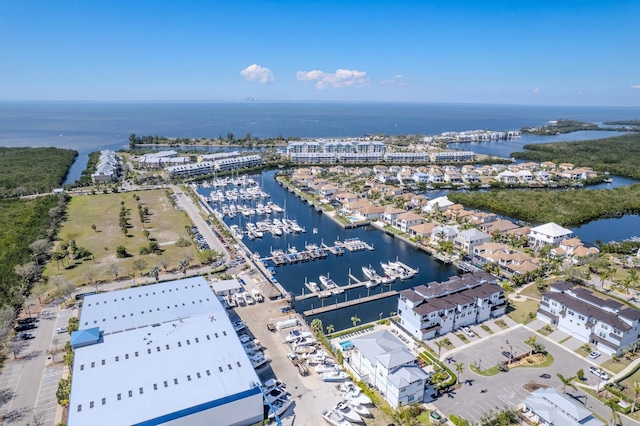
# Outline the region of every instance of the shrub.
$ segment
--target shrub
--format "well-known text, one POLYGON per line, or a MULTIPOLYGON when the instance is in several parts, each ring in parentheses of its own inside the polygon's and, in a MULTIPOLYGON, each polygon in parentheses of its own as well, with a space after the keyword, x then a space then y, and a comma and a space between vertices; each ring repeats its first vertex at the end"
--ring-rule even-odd
POLYGON ((128 257, 128 254, 126 248, 123 246, 118 246, 116 249, 116 254, 117 258, 124 258, 128 257))

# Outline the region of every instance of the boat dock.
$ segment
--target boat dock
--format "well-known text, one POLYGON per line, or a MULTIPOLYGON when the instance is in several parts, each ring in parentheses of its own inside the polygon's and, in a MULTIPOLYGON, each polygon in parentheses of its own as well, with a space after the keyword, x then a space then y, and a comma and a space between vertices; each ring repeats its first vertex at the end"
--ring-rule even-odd
MULTIPOLYGON (((347 285, 337 287, 343 291, 354 289, 365 286, 370 282, 368 281, 360 281, 352 275, 350 273, 349 278, 354 282, 347 285)), ((298 301, 304 300, 322 295, 324 293, 328 292, 324 290, 319 292, 312 292, 295 296, 295 300, 298 301)))
POLYGON ((303 314, 306 317, 328 312, 335 310, 344 308, 368 302, 385 298, 397 296, 398 292, 395 290, 391 290, 386 292, 380 293, 374 295, 363 297, 349 301, 332 304, 330 305, 304 311, 303 314))

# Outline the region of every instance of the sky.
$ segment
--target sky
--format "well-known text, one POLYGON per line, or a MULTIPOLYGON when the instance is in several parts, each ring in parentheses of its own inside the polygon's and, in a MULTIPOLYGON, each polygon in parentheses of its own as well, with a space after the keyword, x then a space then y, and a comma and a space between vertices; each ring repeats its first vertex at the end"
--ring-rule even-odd
POLYGON ((111 101, 168 100, 235 101, 251 98, 263 101, 347 101, 436 102, 542 105, 640 106, 640 1, 531 0, 309 1, 234 0, 230 1, 98 1, 0 0, 0 100, 72 100, 111 101))

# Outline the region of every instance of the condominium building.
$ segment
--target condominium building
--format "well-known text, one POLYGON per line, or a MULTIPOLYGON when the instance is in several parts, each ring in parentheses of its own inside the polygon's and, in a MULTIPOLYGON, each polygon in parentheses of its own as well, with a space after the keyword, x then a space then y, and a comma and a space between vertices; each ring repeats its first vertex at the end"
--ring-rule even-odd
POLYGON ((504 291, 497 283, 497 279, 493 275, 483 272, 473 272, 475 273, 452 277, 447 281, 440 283, 434 282, 401 291, 398 303, 398 313, 401 325, 410 333, 418 339, 425 341, 458 329, 463 326, 480 323, 494 317, 499 317, 505 313, 506 303, 504 296, 504 291))

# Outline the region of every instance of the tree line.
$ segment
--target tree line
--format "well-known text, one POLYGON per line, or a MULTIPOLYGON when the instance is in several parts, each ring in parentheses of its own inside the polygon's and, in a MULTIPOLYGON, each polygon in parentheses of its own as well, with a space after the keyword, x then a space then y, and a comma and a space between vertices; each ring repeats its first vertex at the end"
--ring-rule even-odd
POLYGON ((0 198, 13 198, 26 195, 51 192, 53 188, 60 187, 64 181, 70 168, 78 154, 77 151, 67 149, 51 148, 32 148, 24 147, 14 148, 0 147, 0 186, 0 198))

